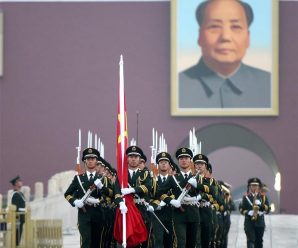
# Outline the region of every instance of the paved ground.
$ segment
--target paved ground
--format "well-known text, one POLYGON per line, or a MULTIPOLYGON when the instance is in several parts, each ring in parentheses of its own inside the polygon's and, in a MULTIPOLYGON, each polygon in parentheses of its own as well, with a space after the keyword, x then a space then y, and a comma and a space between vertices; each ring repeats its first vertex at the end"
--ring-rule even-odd
MULTIPOLYGON (((264 248, 298 248, 298 215, 267 215, 266 218, 266 230, 264 236, 264 248)), ((229 235, 229 248, 246 248, 246 239, 245 234, 243 229, 243 225, 244 221, 243 216, 237 215, 232 215, 232 223, 229 235)), ((63 248, 79 248, 79 237, 78 230, 74 229, 65 234, 63 242, 64 244, 63 248)))

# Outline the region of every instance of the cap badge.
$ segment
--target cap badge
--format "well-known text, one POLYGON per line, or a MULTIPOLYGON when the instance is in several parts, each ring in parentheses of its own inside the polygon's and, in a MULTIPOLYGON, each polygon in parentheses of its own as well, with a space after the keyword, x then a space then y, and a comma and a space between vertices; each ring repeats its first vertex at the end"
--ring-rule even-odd
POLYGON ((88 149, 88 153, 92 153, 92 149, 88 149))
POLYGON ((132 147, 132 151, 136 151, 136 147, 132 147))
POLYGON ((186 152, 186 149, 184 148, 182 148, 182 152, 186 152))

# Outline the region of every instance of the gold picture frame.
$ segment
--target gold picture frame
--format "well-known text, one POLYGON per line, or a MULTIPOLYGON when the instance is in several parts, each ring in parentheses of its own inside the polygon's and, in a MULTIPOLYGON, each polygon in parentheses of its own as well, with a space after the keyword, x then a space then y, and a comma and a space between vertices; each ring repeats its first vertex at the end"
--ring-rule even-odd
MULTIPOLYGON (((278 12, 279 10, 278 1, 272 0, 262 0, 263 6, 261 5, 259 0, 245 0, 252 7, 254 18, 249 30, 250 34, 250 46, 243 60, 247 59, 242 63, 257 67, 262 66, 262 68, 270 73, 270 89, 268 95, 270 94, 270 105, 263 107, 216 107, 184 106, 180 102, 179 81, 179 74, 188 67, 195 63, 197 63, 200 57, 200 48, 197 43, 198 37, 198 25, 196 21, 195 12, 198 6, 203 0, 192 1, 178 0, 172 0, 171 3, 171 115, 174 116, 278 116, 279 112, 279 107, 278 90, 279 84, 278 79, 279 75, 278 70, 278 35, 279 19, 278 12), (266 35, 262 30, 266 30, 266 35), (195 38, 195 32, 197 32, 197 36, 195 38), (252 39, 253 35, 257 38, 252 39), (248 54, 253 50, 252 54, 248 54)), ((184 89, 181 85, 180 89, 184 89)))

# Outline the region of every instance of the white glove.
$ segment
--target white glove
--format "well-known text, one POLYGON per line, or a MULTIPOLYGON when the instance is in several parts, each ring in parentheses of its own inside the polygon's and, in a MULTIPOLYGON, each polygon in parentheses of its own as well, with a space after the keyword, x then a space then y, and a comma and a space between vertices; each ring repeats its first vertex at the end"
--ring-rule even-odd
POLYGON ((158 206, 157 206, 156 210, 161 210, 162 208, 162 207, 166 206, 166 203, 163 201, 162 200, 158 206))
POLYGON ((153 206, 149 205, 147 207, 147 211, 152 212, 150 213, 154 212, 154 210, 153 206))
POLYGON ((261 201, 257 199, 255 201, 256 206, 257 205, 261 205, 261 201))
POLYGON ((250 210, 248 213, 249 216, 253 216, 253 210, 250 210))
POLYGON ((122 214, 126 214, 128 210, 124 202, 120 202, 119 204, 119 208, 122 214))
POLYGON ((176 208, 180 208, 181 206, 181 202, 178 200, 174 199, 170 201, 170 204, 174 206, 176 208))
POLYGON ((98 189, 102 189, 103 185, 104 186, 101 180, 102 179, 96 179, 94 182, 95 186, 96 185, 98 189))
POLYGON ((133 188, 125 188, 121 189, 122 196, 123 195, 125 195, 135 193, 135 189, 133 188))
POLYGON ((82 200, 77 199, 73 202, 76 207, 81 208, 85 205, 84 204, 82 200))
POLYGON ((97 204, 99 204, 99 199, 97 199, 93 197, 88 197, 86 201, 87 201, 87 203, 92 205, 97 204))
POLYGON ((201 196, 199 193, 196 197, 196 200, 199 201, 203 198, 201 196))
POLYGON ((192 178, 189 179, 188 182, 190 184, 195 188, 197 188, 197 180, 196 179, 192 177, 192 178))
POLYGON ((186 202, 191 202, 196 200, 196 196, 192 197, 188 196, 186 196, 182 199, 186 202))

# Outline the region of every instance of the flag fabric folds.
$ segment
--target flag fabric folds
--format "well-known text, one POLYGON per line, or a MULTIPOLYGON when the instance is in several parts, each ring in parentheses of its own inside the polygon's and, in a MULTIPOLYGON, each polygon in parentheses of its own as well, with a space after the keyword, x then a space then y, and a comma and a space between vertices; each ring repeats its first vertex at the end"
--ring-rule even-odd
MULTIPOLYGON (((147 240, 147 230, 141 215, 135 204, 131 195, 124 196, 126 205, 128 210, 126 214, 122 214, 118 208, 116 211, 116 216, 114 226, 114 236, 118 243, 122 243, 123 246, 132 247, 136 246, 141 243, 147 240)), ((119 183, 121 188, 128 188, 128 168, 127 157, 125 153, 128 146, 127 116, 126 111, 126 103, 124 91, 124 82, 123 63, 123 59, 121 54, 119 65, 120 67, 119 94, 118 97, 118 105, 117 128, 117 171, 119 183)))

